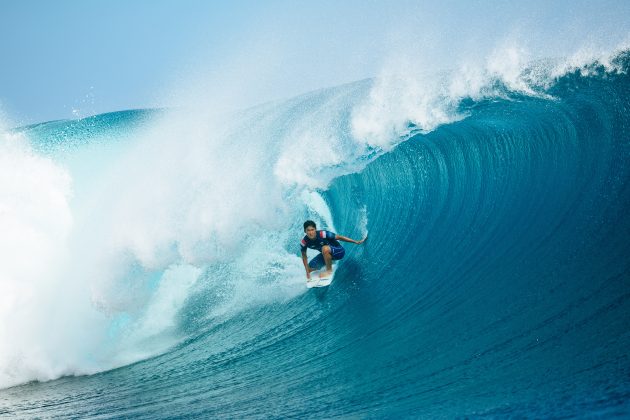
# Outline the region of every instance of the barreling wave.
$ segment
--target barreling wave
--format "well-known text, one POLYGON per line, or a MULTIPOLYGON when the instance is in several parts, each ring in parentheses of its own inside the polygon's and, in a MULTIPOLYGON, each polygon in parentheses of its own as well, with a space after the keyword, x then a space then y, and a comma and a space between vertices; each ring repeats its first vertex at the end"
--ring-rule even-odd
POLYGON ((32 126, 8 132, 2 142, 1 184, 10 200, 4 203, 2 290, 0 384, 6 386, 69 375, 91 375, 5 389, 1 395, 0 412, 19 415, 144 416, 187 414, 195 416, 409 416, 502 415, 525 416, 628 413, 630 321, 630 85, 628 52, 620 52, 609 60, 576 65, 538 63, 518 72, 458 73, 410 80, 399 75, 349 84, 254 108, 230 117, 176 111, 133 111, 32 126), (352 237, 371 236, 362 247, 350 246, 328 291, 307 292, 295 244, 305 217, 352 237), (45 269, 32 268, 36 259, 45 269))

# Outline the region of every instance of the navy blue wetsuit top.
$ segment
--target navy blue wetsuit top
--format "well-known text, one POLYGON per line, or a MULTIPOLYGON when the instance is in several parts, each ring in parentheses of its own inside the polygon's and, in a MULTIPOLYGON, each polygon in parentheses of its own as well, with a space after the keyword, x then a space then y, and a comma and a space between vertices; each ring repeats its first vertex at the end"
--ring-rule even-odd
POLYGON ((317 230, 315 239, 311 240, 305 235, 301 242, 301 251, 305 253, 307 248, 314 249, 320 252, 323 246, 327 245, 337 247, 341 247, 340 243, 336 239, 336 234, 332 232, 324 230, 317 230))

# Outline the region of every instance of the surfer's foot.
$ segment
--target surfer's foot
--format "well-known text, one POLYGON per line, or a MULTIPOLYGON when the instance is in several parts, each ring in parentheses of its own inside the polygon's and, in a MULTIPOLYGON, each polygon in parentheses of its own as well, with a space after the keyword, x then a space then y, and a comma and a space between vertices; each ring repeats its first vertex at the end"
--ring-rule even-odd
POLYGON ((331 276, 332 275, 332 271, 326 271, 320 274, 320 278, 326 278, 331 276))

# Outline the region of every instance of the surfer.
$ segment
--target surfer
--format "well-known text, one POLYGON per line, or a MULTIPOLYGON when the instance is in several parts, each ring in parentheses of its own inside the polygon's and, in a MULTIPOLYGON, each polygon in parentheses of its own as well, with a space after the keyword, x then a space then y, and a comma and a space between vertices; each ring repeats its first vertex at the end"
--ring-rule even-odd
POLYGON ((307 279, 310 279, 310 273, 320 269, 325 266, 326 270, 325 276, 330 276, 332 273, 332 261, 342 259, 345 254, 345 250, 338 241, 341 241, 359 244, 363 243, 368 237, 358 241, 334 233, 326 230, 317 230, 315 222, 308 220, 304 224, 304 231, 306 234, 301 241, 301 251, 302 259, 306 272, 307 279), (308 262, 306 252, 307 248, 314 249, 321 253, 308 262))

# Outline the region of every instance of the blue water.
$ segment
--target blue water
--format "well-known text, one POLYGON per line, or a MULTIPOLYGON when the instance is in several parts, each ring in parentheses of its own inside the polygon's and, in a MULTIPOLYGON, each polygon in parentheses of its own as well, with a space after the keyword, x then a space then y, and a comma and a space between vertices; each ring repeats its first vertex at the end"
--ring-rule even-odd
MULTIPOLYGON (((198 268, 174 311, 165 346, 111 370, 89 372, 81 358, 56 380, 24 383, 0 391, 0 414, 22 417, 316 417, 519 417, 630 416, 630 84, 628 55, 616 57, 623 71, 608 71, 594 63, 588 72, 570 71, 533 95, 498 86, 500 94, 479 98, 465 98, 456 105, 459 117, 430 131, 411 123, 400 143, 349 150, 347 125, 353 104, 366 99, 373 82, 365 81, 244 112, 232 147, 219 149, 226 156, 241 156, 246 177, 236 186, 249 189, 244 205, 229 232, 242 235, 236 248, 228 240, 206 243, 188 257, 180 239, 168 239, 179 248, 173 257, 143 257, 139 247, 126 248, 134 257, 113 287, 135 281, 143 287, 142 308, 116 300, 105 311, 110 340, 118 340, 127 327, 147 314, 168 267, 184 265, 198 268), (280 182, 277 189, 257 184, 256 177, 282 177, 275 162, 284 144, 273 139, 298 132, 294 129, 324 119, 350 162, 331 159, 315 170, 325 175, 315 184, 280 182), (369 240, 361 246, 350 246, 330 288, 306 291, 298 257, 299 225, 308 216, 344 235, 357 238, 369 230, 369 240), (251 216, 247 207, 263 207, 269 226, 251 216), (303 199, 306 193, 323 198, 325 210, 303 199), (288 257, 277 262, 272 255, 278 242, 288 257), (246 137, 256 153, 249 159, 240 137, 246 137), (246 271, 252 264, 265 266, 263 273, 246 271), (242 252, 242 247, 260 249, 252 256, 242 252), (327 114, 333 102, 339 121, 327 114)), ((91 171, 102 173, 132 149, 136 131, 152 125, 159 112, 146 111, 109 114, 75 122, 58 122, 23 128, 35 152, 69 168, 75 187, 72 209, 89 196, 95 184, 82 178, 91 171), (90 158, 89 169, 80 162, 90 158)), ((240 171, 230 165, 231 173, 221 166, 222 183, 190 187, 231 188, 228 174, 240 171)), ((201 224, 220 238, 225 225, 201 224)))

